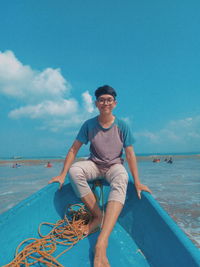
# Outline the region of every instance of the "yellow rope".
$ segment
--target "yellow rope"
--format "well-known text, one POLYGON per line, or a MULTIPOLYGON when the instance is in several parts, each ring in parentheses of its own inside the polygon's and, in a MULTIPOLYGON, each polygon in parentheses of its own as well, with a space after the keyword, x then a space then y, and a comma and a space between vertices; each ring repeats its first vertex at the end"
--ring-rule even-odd
MULTIPOLYGON (((84 233, 87 225, 92 220, 92 216, 90 212, 86 209, 84 205, 80 204, 76 204, 69 207, 69 211, 70 219, 65 215, 63 220, 59 220, 55 223, 44 222, 39 225, 38 232, 41 238, 30 238, 23 241, 19 244, 16 250, 15 257, 13 261, 2 267, 19 267, 22 265, 26 267, 32 266, 38 262, 45 264, 48 267, 66 267, 59 263, 57 260, 60 256, 70 249, 80 240, 86 237, 84 233), (67 248, 55 257, 51 256, 57 250, 57 245, 67 246, 67 248), (50 232, 46 235, 41 234, 41 228, 45 225, 52 228, 50 232), (27 242, 31 242, 28 244, 20 251, 20 250, 27 242), (76 210, 74 209, 76 206, 76 210)), ((104 199, 103 198, 103 188, 102 183, 94 186, 100 186, 101 192, 100 198, 104 199)))

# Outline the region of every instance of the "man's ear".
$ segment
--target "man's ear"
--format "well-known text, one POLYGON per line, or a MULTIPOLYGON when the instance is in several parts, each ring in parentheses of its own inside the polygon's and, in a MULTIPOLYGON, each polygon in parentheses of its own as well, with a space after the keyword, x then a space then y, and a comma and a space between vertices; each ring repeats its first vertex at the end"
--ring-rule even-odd
POLYGON ((97 99, 95 102, 95 106, 97 107, 97 99))

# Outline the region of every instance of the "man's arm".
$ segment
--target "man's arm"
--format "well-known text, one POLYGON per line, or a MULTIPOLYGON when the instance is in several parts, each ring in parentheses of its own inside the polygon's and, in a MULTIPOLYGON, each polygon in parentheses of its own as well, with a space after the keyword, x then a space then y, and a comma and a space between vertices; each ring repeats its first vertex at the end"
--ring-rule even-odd
POLYGON ((81 141, 75 140, 73 144, 69 150, 66 156, 63 168, 60 174, 60 175, 57 176, 52 178, 49 182, 49 183, 58 182, 60 183, 60 189, 64 183, 66 176, 73 162, 74 161, 77 154, 77 153, 82 145, 81 141))
POLYGON ((142 184, 141 183, 139 177, 137 163, 136 157, 134 151, 133 146, 129 146, 125 148, 125 150, 126 156, 129 167, 131 173, 133 178, 134 178, 134 183, 139 199, 141 199, 141 191, 146 191, 150 193, 152 193, 150 189, 146 186, 142 184))

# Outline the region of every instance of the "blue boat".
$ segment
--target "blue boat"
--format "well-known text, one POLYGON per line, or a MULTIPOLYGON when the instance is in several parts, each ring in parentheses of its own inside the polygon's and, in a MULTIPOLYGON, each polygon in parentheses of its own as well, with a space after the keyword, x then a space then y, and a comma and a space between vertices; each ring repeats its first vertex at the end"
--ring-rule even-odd
MULTIPOLYGON (((110 236, 107 254, 111 267, 125 267, 129 266, 140 267, 154 266, 152 267, 196 267, 200 266, 200 251, 162 208, 154 198, 148 193, 142 191, 142 199, 138 200, 132 181, 129 181, 126 202, 122 212, 110 236)), ((76 198, 70 184, 66 178, 66 182, 60 191, 57 184, 48 185, 42 189, 26 199, 10 210, 0 215, 0 266, 4 266, 12 261, 14 256, 16 247, 24 240, 28 238, 39 238, 37 230, 40 222, 55 222, 63 217, 66 211, 66 207, 70 204, 80 203, 80 199, 76 198)), ((98 231, 81 240, 65 253, 58 258, 59 263, 66 267, 93 267, 93 251, 98 235, 98 231)), ((104 201, 106 201, 109 191, 109 186, 104 183, 103 188, 104 201)), ((95 192, 100 197, 101 191, 99 187, 96 187, 95 192)), ((62 252, 64 246, 60 245, 56 253, 62 252)), ((41 264, 36 263, 31 266, 46 266, 41 264)))

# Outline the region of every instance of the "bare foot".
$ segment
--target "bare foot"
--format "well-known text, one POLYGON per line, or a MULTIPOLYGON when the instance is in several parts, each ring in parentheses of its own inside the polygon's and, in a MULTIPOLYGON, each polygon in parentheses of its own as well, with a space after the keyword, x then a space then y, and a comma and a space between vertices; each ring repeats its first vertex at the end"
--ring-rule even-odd
POLYGON ((97 217, 93 217, 92 221, 87 225, 86 224, 86 229, 84 230, 84 234, 87 235, 91 234, 93 232, 97 229, 101 227, 102 222, 103 218, 102 214, 101 216, 97 217))
POLYGON ((106 250, 107 244, 102 245, 104 246, 100 246, 96 245, 95 251, 94 262, 94 267, 110 267, 110 265, 108 259, 106 255, 106 250))

